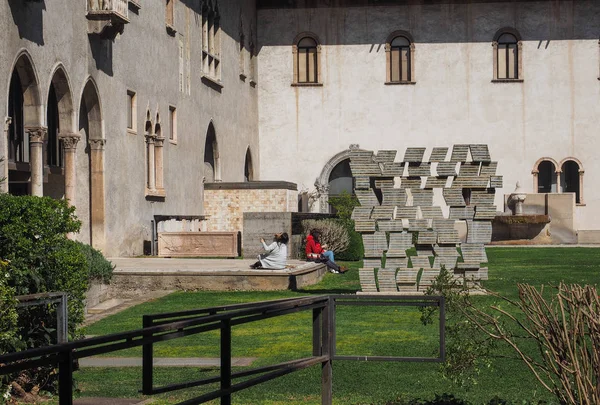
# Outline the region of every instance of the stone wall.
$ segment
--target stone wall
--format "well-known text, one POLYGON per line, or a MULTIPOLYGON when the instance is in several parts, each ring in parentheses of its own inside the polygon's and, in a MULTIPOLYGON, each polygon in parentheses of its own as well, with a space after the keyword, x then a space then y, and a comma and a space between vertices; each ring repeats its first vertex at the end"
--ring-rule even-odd
POLYGON ((219 183, 206 183, 204 194, 204 213, 207 218, 207 231, 243 231, 244 212, 297 212, 298 198, 297 186, 293 183, 273 181, 273 182, 219 183))

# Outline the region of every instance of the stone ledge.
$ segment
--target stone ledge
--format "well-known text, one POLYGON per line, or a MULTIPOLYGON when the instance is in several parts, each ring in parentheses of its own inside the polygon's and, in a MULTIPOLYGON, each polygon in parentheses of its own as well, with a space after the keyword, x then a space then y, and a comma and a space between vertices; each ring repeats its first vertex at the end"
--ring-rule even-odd
POLYGON ((204 183, 204 190, 237 190, 260 189, 281 189, 297 191, 297 184, 291 182, 281 181, 252 181, 248 182, 222 182, 204 183))

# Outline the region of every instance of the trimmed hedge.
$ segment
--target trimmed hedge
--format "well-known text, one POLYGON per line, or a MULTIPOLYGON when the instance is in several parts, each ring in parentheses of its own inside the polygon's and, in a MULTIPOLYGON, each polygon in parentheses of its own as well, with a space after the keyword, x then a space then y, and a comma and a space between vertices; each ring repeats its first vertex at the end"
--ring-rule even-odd
POLYGON ((86 257, 88 264, 88 281, 97 280, 107 284, 110 282, 115 266, 104 257, 102 253, 91 246, 77 241, 79 247, 86 257))

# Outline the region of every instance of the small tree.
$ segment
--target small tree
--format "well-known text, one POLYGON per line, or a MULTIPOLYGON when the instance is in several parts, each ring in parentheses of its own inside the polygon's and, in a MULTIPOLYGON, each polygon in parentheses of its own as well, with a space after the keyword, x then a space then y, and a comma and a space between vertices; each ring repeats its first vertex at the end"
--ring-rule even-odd
POLYGON ((343 224, 347 231, 349 236, 349 244, 347 249, 337 255, 337 259, 354 261, 361 260, 364 256, 364 248, 361 234, 355 231, 355 224, 351 217, 354 208, 361 205, 355 195, 352 195, 345 191, 343 191, 339 196, 331 197, 328 201, 336 211, 339 221, 343 224))

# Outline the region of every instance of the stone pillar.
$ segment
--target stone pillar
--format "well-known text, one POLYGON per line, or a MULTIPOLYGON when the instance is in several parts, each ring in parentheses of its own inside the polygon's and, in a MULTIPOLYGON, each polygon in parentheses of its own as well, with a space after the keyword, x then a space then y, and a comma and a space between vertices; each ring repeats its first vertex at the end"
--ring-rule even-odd
POLYGON ((31 194, 34 196, 43 196, 43 172, 44 168, 43 149, 43 144, 46 138, 47 132, 47 128, 43 127, 27 127, 25 130, 29 137, 30 143, 30 156, 31 178, 31 194))
POLYGON ((584 170, 579 170, 579 205, 585 205, 584 201, 583 192, 583 182, 584 170))
POLYGON ((532 171, 533 179, 533 188, 532 192, 534 193, 538 193, 538 176, 539 172, 538 170, 534 170, 532 171))
POLYGON ((80 135, 73 133, 60 133, 59 138, 62 142, 64 153, 65 186, 65 198, 71 206, 75 206, 76 196, 76 151, 77 145, 80 139, 80 135))
POLYGON ((556 191, 557 193, 561 193, 563 192, 562 188, 561 179, 561 172, 562 171, 558 170, 556 172, 556 191))
POLYGON ((161 136, 157 136, 155 139, 155 158, 156 188, 160 193, 164 193, 164 163, 163 154, 164 148, 163 148, 165 137, 161 136))
POLYGON ((147 150, 147 176, 148 180, 147 187, 148 191, 151 192, 155 191, 156 187, 155 166, 155 135, 151 134, 146 134, 147 150))
POLYGON ((90 167, 91 199, 90 203, 91 207, 91 221, 90 219, 92 242, 92 246, 101 251, 105 249, 105 214, 104 179, 104 155, 105 139, 90 139, 90 167))
POLYGON ((12 122, 12 117, 5 117, 5 123, 3 143, 4 147, 0 153, 0 159, 2 159, 2 169, 0 172, 0 193, 7 193, 9 190, 8 176, 9 172, 8 167, 8 134, 9 128, 12 122))

